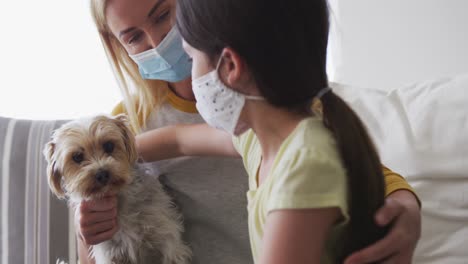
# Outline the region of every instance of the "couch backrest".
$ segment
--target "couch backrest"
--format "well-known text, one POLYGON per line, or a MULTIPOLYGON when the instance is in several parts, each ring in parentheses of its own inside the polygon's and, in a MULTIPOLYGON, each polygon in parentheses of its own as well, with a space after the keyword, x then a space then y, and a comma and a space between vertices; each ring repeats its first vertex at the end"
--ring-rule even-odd
POLYGON ((468 74, 453 76, 413 83, 388 92, 337 84, 333 85, 334 91, 343 96, 365 123, 379 151, 383 163, 395 171, 402 174, 414 188, 422 201, 422 235, 414 255, 413 264, 468 263, 468 253, 467 249, 468 239, 468 74))
POLYGON ((76 256, 74 233, 69 216, 70 214, 65 201, 58 200, 49 190, 46 173, 46 162, 42 154, 43 147, 50 138, 51 132, 61 125, 64 121, 39 121, 8 119, 0 117, 0 243, 0 264, 16 264, 55 263, 58 258, 71 263, 76 263, 76 257, 70 259, 70 256, 76 256))

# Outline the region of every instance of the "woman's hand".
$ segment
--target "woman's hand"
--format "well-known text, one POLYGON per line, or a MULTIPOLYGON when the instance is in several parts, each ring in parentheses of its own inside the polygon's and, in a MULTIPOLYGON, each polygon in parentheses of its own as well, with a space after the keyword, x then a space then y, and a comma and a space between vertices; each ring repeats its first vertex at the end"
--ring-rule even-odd
POLYGON ((99 200, 83 201, 75 208, 75 225, 78 238, 87 245, 96 245, 112 238, 118 229, 117 220, 117 199, 115 195, 111 195, 99 200))
POLYGON ((405 190, 401 190, 393 193, 387 197, 385 204, 376 214, 376 221, 378 225, 383 226, 393 223, 393 226, 387 236, 372 245, 353 254, 346 259, 345 264, 361 264, 379 261, 379 263, 395 263, 402 264, 411 263, 413 254, 421 233, 421 219, 420 208, 417 200, 413 193, 405 190))

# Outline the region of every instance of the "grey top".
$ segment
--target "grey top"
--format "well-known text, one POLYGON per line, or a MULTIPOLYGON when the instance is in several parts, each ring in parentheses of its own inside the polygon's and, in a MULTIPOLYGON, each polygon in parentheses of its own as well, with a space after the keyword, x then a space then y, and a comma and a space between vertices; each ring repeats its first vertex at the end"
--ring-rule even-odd
MULTIPOLYGON (((221 263, 226 264, 248 264, 253 262, 248 236, 247 215, 247 207, 246 193, 248 189, 248 178, 241 159, 204 157, 184 157, 156 162, 152 164, 161 174, 161 180, 182 210, 185 226, 185 239, 192 248, 194 256, 192 263, 199 264, 221 263)), ((168 103, 152 113, 147 123, 147 130, 174 124, 191 124, 204 122, 200 115, 179 111, 168 103)))

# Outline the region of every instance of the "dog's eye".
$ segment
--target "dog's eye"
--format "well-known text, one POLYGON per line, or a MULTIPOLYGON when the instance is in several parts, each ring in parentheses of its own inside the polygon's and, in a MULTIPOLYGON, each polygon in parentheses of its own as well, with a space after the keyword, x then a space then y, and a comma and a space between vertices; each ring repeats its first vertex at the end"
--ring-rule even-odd
POLYGON ((84 156, 83 153, 81 153, 77 152, 73 154, 72 158, 75 162, 79 164, 84 160, 84 156))
POLYGON ((103 144, 103 148, 106 153, 111 154, 113 152, 114 148, 114 143, 109 141, 103 144))

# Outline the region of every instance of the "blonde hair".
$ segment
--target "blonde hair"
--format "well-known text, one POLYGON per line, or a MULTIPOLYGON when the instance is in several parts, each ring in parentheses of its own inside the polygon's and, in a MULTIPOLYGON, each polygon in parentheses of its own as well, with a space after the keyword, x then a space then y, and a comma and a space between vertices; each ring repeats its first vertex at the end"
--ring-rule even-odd
POLYGON ((167 91, 167 82, 158 80, 144 80, 139 73, 138 67, 129 56, 127 52, 118 40, 113 34, 108 27, 105 15, 105 9, 109 0, 90 0, 91 15, 98 30, 99 35, 108 59, 115 76, 124 99, 123 101, 125 110, 129 118, 130 124, 135 133, 139 133, 146 125, 146 121, 153 110, 154 109, 161 106, 166 99, 167 91))

